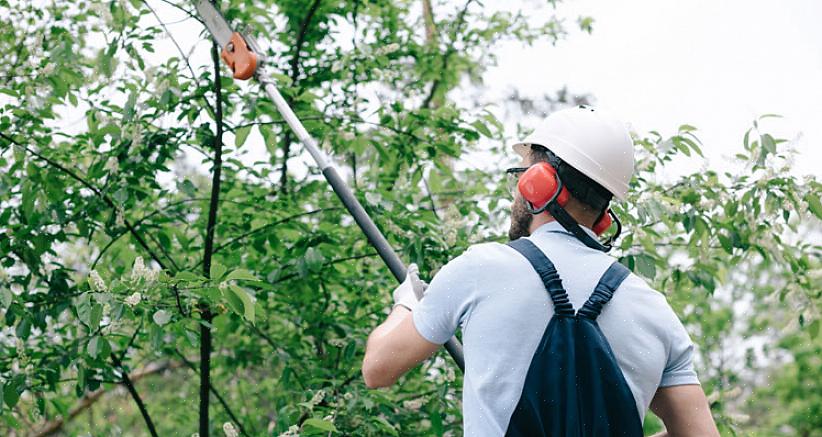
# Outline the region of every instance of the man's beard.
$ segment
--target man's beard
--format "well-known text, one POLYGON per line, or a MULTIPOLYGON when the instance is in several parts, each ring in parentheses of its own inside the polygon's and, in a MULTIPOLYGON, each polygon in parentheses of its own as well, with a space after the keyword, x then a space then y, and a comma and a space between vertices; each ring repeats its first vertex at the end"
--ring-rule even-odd
POLYGON ((518 195, 515 199, 512 206, 511 221, 510 227, 508 233, 509 239, 512 241, 530 235, 530 227, 533 220, 533 216, 525 207, 524 199, 518 195))

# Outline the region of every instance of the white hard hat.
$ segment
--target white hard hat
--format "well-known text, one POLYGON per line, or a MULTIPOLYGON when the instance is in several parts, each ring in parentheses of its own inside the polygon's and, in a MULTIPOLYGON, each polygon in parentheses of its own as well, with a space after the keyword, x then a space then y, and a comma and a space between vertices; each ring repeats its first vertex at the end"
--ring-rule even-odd
POLYGON ((634 146, 625 124, 610 114, 602 110, 583 106, 558 111, 550 115, 536 128, 534 132, 521 141, 512 145, 513 149, 523 157, 527 157, 532 144, 544 146, 569 165, 598 183, 619 199, 625 200, 628 190, 628 186, 633 174, 634 166, 634 146))

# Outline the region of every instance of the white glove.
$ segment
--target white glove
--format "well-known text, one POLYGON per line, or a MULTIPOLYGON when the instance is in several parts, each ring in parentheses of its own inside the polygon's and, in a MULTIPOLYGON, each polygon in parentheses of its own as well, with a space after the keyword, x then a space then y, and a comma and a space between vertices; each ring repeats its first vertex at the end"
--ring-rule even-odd
POLYGON ((418 270, 418 266, 412 263, 408 266, 407 273, 405 280, 394 290, 393 295, 394 303, 393 307, 400 305, 412 311, 416 308, 418 302, 422 297, 426 289, 428 284, 419 279, 418 270))

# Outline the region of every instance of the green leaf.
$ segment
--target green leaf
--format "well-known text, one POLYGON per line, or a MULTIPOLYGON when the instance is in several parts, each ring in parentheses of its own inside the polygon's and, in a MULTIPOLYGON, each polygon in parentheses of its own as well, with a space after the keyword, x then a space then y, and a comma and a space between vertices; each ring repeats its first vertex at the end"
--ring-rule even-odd
POLYGON ((655 277, 656 272, 656 268, 655 263, 653 258, 647 255, 641 254, 635 257, 637 271, 641 274, 647 278, 652 279, 655 277))
POLYGON ((815 193, 809 192, 805 195, 804 199, 808 204, 810 210, 818 219, 822 220, 822 203, 819 198, 815 193))
POLYGON ((228 287, 224 287, 220 289, 224 300, 231 311, 232 311, 242 317, 245 311, 243 302, 239 295, 233 290, 228 287))
POLYGON ((103 357, 107 356, 110 352, 110 345, 106 339, 98 335, 92 338, 89 342, 87 346, 87 353, 93 358, 103 357))
POLYGON ((252 125, 242 126, 235 130, 235 147, 239 149, 245 142, 251 131, 252 125))
POLYGON ((337 432, 338 430, 332 422, 328 421, 318 418, 308 418, 303 424, 304 431, 307 432, 317 431, 325 433, 330 432, 337 432))
POLYGON ((89 318, 89 328, 95 329, 99 326, 102 320, 103 306, 99 304, 92 304, 90 313, 89 318))
POLYGON ((321 270, 325 259, 321 252, 313 247, 309 247, 306 251, 304 258, 306 267, 311 271, 316 273, 321 270))
POLYGON ((194 281, 203 280, 204 278, 192 272, 185 271, 181 271, 176 273, 174 279, 178 280, 187 281, 194 281))
POLYGON ((8 309, 11 304, 13 299, 13 295, 9 288, 4 287, 0 289, 0 309, 8 309))
POLYGON ((236 285, 232 284, 227 287, 228 289, 239 298, 242 303, 242 316, 253 324, 255 321, 255 303, 256 299, 246 290, 236 285))
POLYGON ((480 133, 486 137, 490 138, 492 137, 492 133, 491 132, 485 124, 479 120, 477 120, 470 124, 480 133))
POLYGON ((230 272, 224 279, 224 281, 237 280, 246 280, 255 281, 259 279, 256 276, 247 270, 242 269, 238 269, 230 272))
POLYGON ((812 339, 816 339, 818 336, 820 328, 820 320, 816 319, 807 326, 807 329, 812 339))
POLYGON ((216 262, 211 265, 210 272, 210 278, 216 281, 222 279, 222 278, 226 271, 226 267, 216 262))

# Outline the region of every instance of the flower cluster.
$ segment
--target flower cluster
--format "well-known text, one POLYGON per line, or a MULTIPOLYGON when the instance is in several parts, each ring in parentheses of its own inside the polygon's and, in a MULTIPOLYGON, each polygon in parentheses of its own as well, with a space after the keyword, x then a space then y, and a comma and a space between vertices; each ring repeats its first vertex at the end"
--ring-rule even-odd
POLYGON ((284 433, 280 434, 280 437, 299 437, 299 426, 297 425, 293 425, 284 433))
POLYGON ((136 306, 142 299, 142 295, 138 292, 133 293, 133 294, 126 298, 124 302, 127 306, 132 307, 136 306))
POLYGON ((239 435, 238 431, 237 431, 234 426, 232 422, 227 422, 223 424, 223 430, 225 434, 226 437, 238 437, 239 435))
POLYGON ((107 286, 104 281, 96 270, 92 270, 89 274, 89 282, 91 286, 92 290, 99 292, 103 292, 107 291, 107 286))
POLYGON ((131 281, 137 281, 143 278, 147 282, 152 282, 156 280, 158 276, 159 271, 152 269, 146 267, 143 259, 140 255, 135 260, 132 271, 131 276, 131 281))

